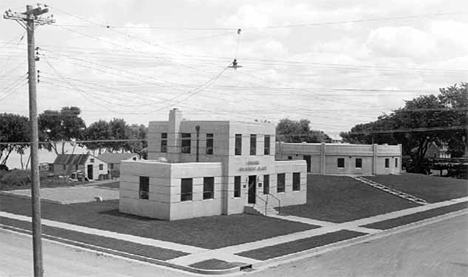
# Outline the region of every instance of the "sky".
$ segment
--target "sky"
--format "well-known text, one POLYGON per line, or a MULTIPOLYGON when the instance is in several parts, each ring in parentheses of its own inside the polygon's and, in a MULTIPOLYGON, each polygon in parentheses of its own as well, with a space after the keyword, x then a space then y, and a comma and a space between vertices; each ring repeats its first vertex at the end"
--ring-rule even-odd
MULTIPOLYGON (((39 71, 38 96, 38 111, 59 110, 65 106, 78 106, 87 125, 101 119, 124 118, 128 124, 146 124, 153 120, 167 120, 169 110, 176 107, 183 111, 183 118, 197 120, 236 120, 250 122, 256 120, 276 123, 282 118, 311 120, 311 129, 323 131, 334 138, 358 124, 376 120, 378 116, 404 106, 405 100, 410 100, 420 95, 437 94, 439 89, 468 81, 468 0, 398 0, 386 1, 364 0, 330 0, 288 1, 260 0, 252 1, 234 0, 178 0, 166 1, 144 0, 83 0, 79 1, 51 0, 45 3, 50 11, 42 17, 53 15, 55 23, 38 27, 35 33, 39 59, 36 66, 39 71), (243 67, 235 69, 228 67, 234 59, 243 67)), ((25 30, 13 20, 0 19, 0 112, 28 115, 27 66, 25 30)), ((27 1, 1 0, 0 12, 7 10, 25 12, 27 1)))

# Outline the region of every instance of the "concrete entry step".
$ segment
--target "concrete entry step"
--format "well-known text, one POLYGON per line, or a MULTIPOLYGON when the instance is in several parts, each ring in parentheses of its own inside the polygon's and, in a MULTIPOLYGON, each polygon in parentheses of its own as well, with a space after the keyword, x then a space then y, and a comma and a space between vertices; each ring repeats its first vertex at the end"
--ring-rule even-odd
POLYGON ((255 205, 251 206, 244 206, 244 213, 256 215, 262 215, 267 216, 274 215, 278 215, 278 211, 272 207, 271 206, 259 205, 255 205))
POLYGON ((425 205, 428 204, 426 200, 417 197, 398 190, 388 187, 384 185, 365 178, 360 176, 355 176, 357 177, 351 177, 363 183, 371 186, 383 191, 394 195, 405 199, 410 201, 421 205, 425 205))

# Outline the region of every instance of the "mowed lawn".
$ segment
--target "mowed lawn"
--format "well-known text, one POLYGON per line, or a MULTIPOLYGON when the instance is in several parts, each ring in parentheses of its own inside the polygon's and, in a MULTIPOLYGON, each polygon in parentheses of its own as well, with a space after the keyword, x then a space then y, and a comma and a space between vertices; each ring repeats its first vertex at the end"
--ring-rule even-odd
POLYGON ((309 174, 308 179, 307 204, 285 207, 281 207, 281 213, 320 220, 340 223, 359 219, 409 208, 420 205, 384 192, 346 176, 333 176, 309 174))
POLYGON ((408 193, 423 199, 431 203, 443 201, 468 196, 468 180, 424 175, 420 174, 407 173, 400 175, 389 175, 371 176, 366 178, 403 192, 408 193))
MULTIPOLYGON (((162 240, 211 249, 240 244, 311 229, 319 227, 301 223, 260 216, 243 214, 224 216, 216 216, 174 221, 164 221, 122 214, 118 210, 118 199, 109 201, 84 203, 64 205, 42 202, 42 218, 94 228, 162 240)), ((31 200, 5 195, 0 195, 0 210, 10 213, 31 216, 31 200)))

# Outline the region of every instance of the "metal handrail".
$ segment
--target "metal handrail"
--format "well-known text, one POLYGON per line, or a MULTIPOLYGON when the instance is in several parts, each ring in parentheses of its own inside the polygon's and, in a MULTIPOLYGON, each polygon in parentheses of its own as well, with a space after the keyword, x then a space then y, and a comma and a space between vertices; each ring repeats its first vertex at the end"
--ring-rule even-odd
MULTIPOLYGON (((275 196, 269 193, 268 192, 267 196, 271 196, 272 197, 278 201, 278 213, 280 213, 281 207, 281 200, 275 196)), ((268 203, 268 200, 267 201, 268 203)))
POLYGON ((256 193, 256 198, 257 198, 264 202, 265 204, 265 215, 267 215, 267 211, 268 201, 262 198, 258 195, 256 193))
MULTIPOLYGON (((261 197, 257 194, 255 194, 256 198, 260 199, 264 204, 265 202, 265 215, 267 215, 268 203, 268 196, 270 196, 274 198, 274 199, 278 201, 278 213, 280 213, 281 209, 281 200, 275 196, 269 193, 265 195, 267 195, 267 199, 266 200, 261 197)), ((251 186, 254 186, 254 184, 249 184, 248 188, 250 189, 251 186)), ((248 193, 248 189, 246 193, 247 195, 248 193)))

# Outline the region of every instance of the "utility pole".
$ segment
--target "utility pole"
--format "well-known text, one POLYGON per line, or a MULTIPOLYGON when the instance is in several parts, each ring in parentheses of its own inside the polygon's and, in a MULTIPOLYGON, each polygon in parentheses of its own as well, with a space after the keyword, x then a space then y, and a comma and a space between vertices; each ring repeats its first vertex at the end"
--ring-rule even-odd
POLYGON ((14 20, 27 30, 28 55, 28 70, 29 92, 29 113, 31 137, 30 147, 31 149, 31 175, 32 183, 31 190, 32 212, 33 249, 34 277, 42 277, 44 272, 43 268, 42 247, 41 207, 40 198, 40 181, 38 155, 38 132, 37 109, 36 84, 35 53, 35 46, 34 31, 36 26, 48 24, 55 22, 52 18, 39 18, 39 16, 48 12, 47 8, 38 7, 34 9, 31 5, 26 5, 26 12, 21 13, 13 12, 9 10, 4 13, 4 19, 9 19, 14 20))

